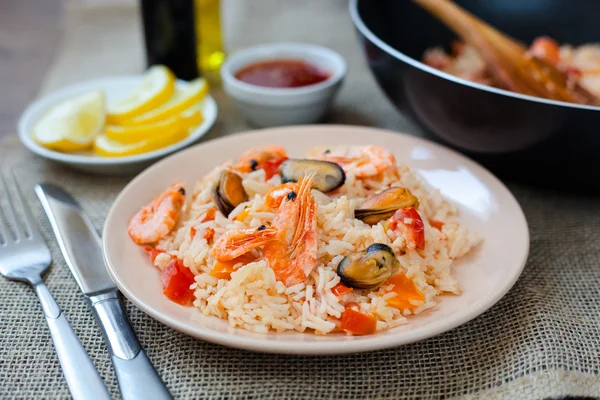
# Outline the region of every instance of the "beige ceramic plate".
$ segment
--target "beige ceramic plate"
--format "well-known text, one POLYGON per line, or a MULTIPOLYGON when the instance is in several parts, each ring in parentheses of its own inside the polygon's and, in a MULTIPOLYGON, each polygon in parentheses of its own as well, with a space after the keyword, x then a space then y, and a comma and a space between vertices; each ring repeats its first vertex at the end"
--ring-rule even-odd
POLYGON ((503 184, 485 169, 461 155, 436 144, 407 135, 370 128, 315 125, 262 130, 231 136, 199 145, 176 154, 152 166, 133 180, 117 198, 107 218, 103 235, 103 250, 110 274, 117 285, 126 297, 151 316, 167 325, 197 338, 228 346, 263 352, 298 354, 329 354, 358 352, 394 347, 431 337, 454 328, 480 315, 501 299, 513 285, 521 273, 527 258, 529 247, 528 227, 522 211, 515 199, 503 184), (440 189, 444 196, 459 207, 461 222, 484 237, 482 246, 454 265, 456 275, 463 288, 462 296, 441 296, 436 307, 410 319, 409 324, 369 336, 349 336, 338 334, 323 336, 295 332, 261 335, 230 327, 225 320, 202 316, 198 309, 180 306, 168 300, 162 293, 158 270, 152 266, 143 250, 134 244, 127 235, 127 223, 137 210, 175 180, 193 182, 224 161, 234 158, 248 148, 264 144, 276 144, 284 146, 292 156, 303 156, 312 145, 361 144, 378 144, 392 150, 399 162, 408 164, 432 187, 440 189))

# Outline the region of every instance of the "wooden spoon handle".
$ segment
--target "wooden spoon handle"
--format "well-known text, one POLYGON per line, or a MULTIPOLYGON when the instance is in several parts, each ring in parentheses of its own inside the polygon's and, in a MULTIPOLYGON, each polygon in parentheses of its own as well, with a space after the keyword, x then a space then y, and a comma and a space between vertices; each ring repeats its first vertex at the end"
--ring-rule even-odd
POLYGON ((497 41, 499 37, 509 42, 502 46, 507 48, 503 50, 514 53, 525 52, 525 47, 516 42, 512 43, 510 38, 506 37, 500 32, 496 30, 491 26, 487 26, 470 13, 450 1, 442 0, 413 0, 452 30, 466 42, 475 47, 487 62, 491 72, 498 81, 511 90, 517 92, 534 96, 541 96, 542 94, 514 77, 502 67, 502 61, 499 54, 489 45, 490 36, 495 36, 497 41))
POLYGON ((568 82, 566 76, 552 65, 544 61, 531 56, 525 46, 516 40, 496 29, 455 4, 448 0, 412 0, 429 12, 451 29, 466 42, 475 47, 486 61, 491 72, 498 81, 510 90, 520 93, 534 96, 575 103, 600 105, 600 100, 574 82, 568 82))
MULTIPOLYGON (((433 15, 460 36, 468 43, 483 43, 482 31, 487 25, 483 23, 471 13, 451 2, 446 0, 413 0, 413 2, 419 5, 433 15)), ((491 26, 487 26, 489 30, 495 31, 491 26)), ((500 32, 496 31, 498 35, 502 35, 500 32)))

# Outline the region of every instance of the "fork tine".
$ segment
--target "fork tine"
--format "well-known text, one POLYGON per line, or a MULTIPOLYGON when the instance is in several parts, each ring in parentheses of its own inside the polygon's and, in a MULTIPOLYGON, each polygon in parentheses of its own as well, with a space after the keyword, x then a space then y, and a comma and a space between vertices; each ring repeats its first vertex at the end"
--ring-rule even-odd
MULTIPOLYGON (((27 238, 27 233, 23 226, 19 221, 16 210, 14 206, 13 200, 8 188, 8 186, 3 174, 0 173, 0 177, 6 193, 7 203, 8 206, 5 210, 5 215, 12 220, 17 240, 23 240, 27 238)), ((22 198, 19 198, 22 204, 22 198)), ((23 205, 23 209, 27 206, 23 205)))

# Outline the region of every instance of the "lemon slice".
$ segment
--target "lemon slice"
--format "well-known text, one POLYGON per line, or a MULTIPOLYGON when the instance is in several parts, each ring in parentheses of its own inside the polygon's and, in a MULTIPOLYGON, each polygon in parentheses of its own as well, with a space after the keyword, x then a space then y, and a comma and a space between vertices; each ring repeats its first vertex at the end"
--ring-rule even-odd
POLYGON ((119 122, 120 125, 127 126, 142 124, 149 124, 172 117, 179 114, 200 102, 205 97, 208 92, 209 87, 205 78, 199 78, 190 82, 182 89, 176 88, 174 94, 167 102, 156 108, 146 113, 124 121, 119 122))
POLYGON ((180 115, 150 124, 137 125, 131 126, 110 125, 106 126, 105 131, 106 136, 110 139, 125 144, 129 144, 152 138, 161 135, 169 135, 169 133, 176 129, 189 130, 197 126, 203 121, 203 117, 200 105, 196 105, 187 110, 183 111, 180 115))
POLYGON ((182 123, 181 118, 177 117, 172 117, 165 120, 150 124, 137 125, 131 126, 109 125, 105 128, 105 133, 108 139, 119 142, 123 144, 130 144, 149 139, 155 136, 159 136, 164 134, 168 134, 174 130, 181 129, 182 123))
POLYGON ((175 78, 172 72, 166 66, 158 65, 150 68, 146 72, 140 85, 131 92, 128 96, 113 104, 109 105, 108 110, 107 121, 112 124, 117 124, 149 111, 158 107, 170 99, 174 93, 175 87, 175 78))
POLYGON ((202 114, 200 105, 196 105, 186 110, 179 115, 180 123, 182 128, 189 131, 194 128, 201 124, 203 120, 203 116, 202 114))
POLYGON ((105 103, 103 91, 94 91, 62 102, 51 109, 37 122, 33 129, 33 137, 36 142, 47 148, 64 152, 69 152, 83 150, 91 148, 95 137, 102 129, 105 121, 105 103))
POLYGON ((109 138, 106 134, 102 134, 97 137, 94 142, 94 150, 98 155, 106 157, 119 157, 128 156, 145 153, 163 148, 180 141, 187 137, 189 131, 182 129, 175 129, 170 132, 133 143, 124 144, 109 138))

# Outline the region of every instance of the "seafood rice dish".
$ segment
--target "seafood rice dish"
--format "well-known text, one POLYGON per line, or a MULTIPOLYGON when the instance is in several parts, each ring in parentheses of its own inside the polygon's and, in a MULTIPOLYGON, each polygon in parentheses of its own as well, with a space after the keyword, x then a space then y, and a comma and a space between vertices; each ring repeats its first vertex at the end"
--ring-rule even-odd
POLYGON ((217 167, 194 183, 175 182, 130 219, 128 233, 133 241, 144 248, 153 264, 160 272, 163 294, 176 303, 197 308, 202 314, 227 320, 231 326, 258 333, 294 331, 324 334, 339 332, 355 335, 366 335, 411 322, 409 317, 433 308, 441 295, 461 295, 460 284, 453 275, 453 262, 471 251, 482 239, 459 223, 457 208, 443 199, 439 192, 429 190, 407 166, 399 163, 390 151, 378 145, 313 148, 304 158, 289 158, 286 149, 278 146, 267 146, 250 149, 235 159, 217 167))
MULTIPOLYGON (((586 44, 578 46, 566 45, 560 45, 554 40, 545 35, 534 40, 529 48, 530 55, 544 60, 553 65, 560 71, 564 73, 571 84, 578 84, 596 97, 600 98, 600 44, 586 44)), ((461 41, 456 41, 452 43, 450 54, 440 47, 427 50, 423 56, 423 63, 458 77, 482 84, 508 90, 510 89, 494 78, 480 53, 472 46, 461 41)))

